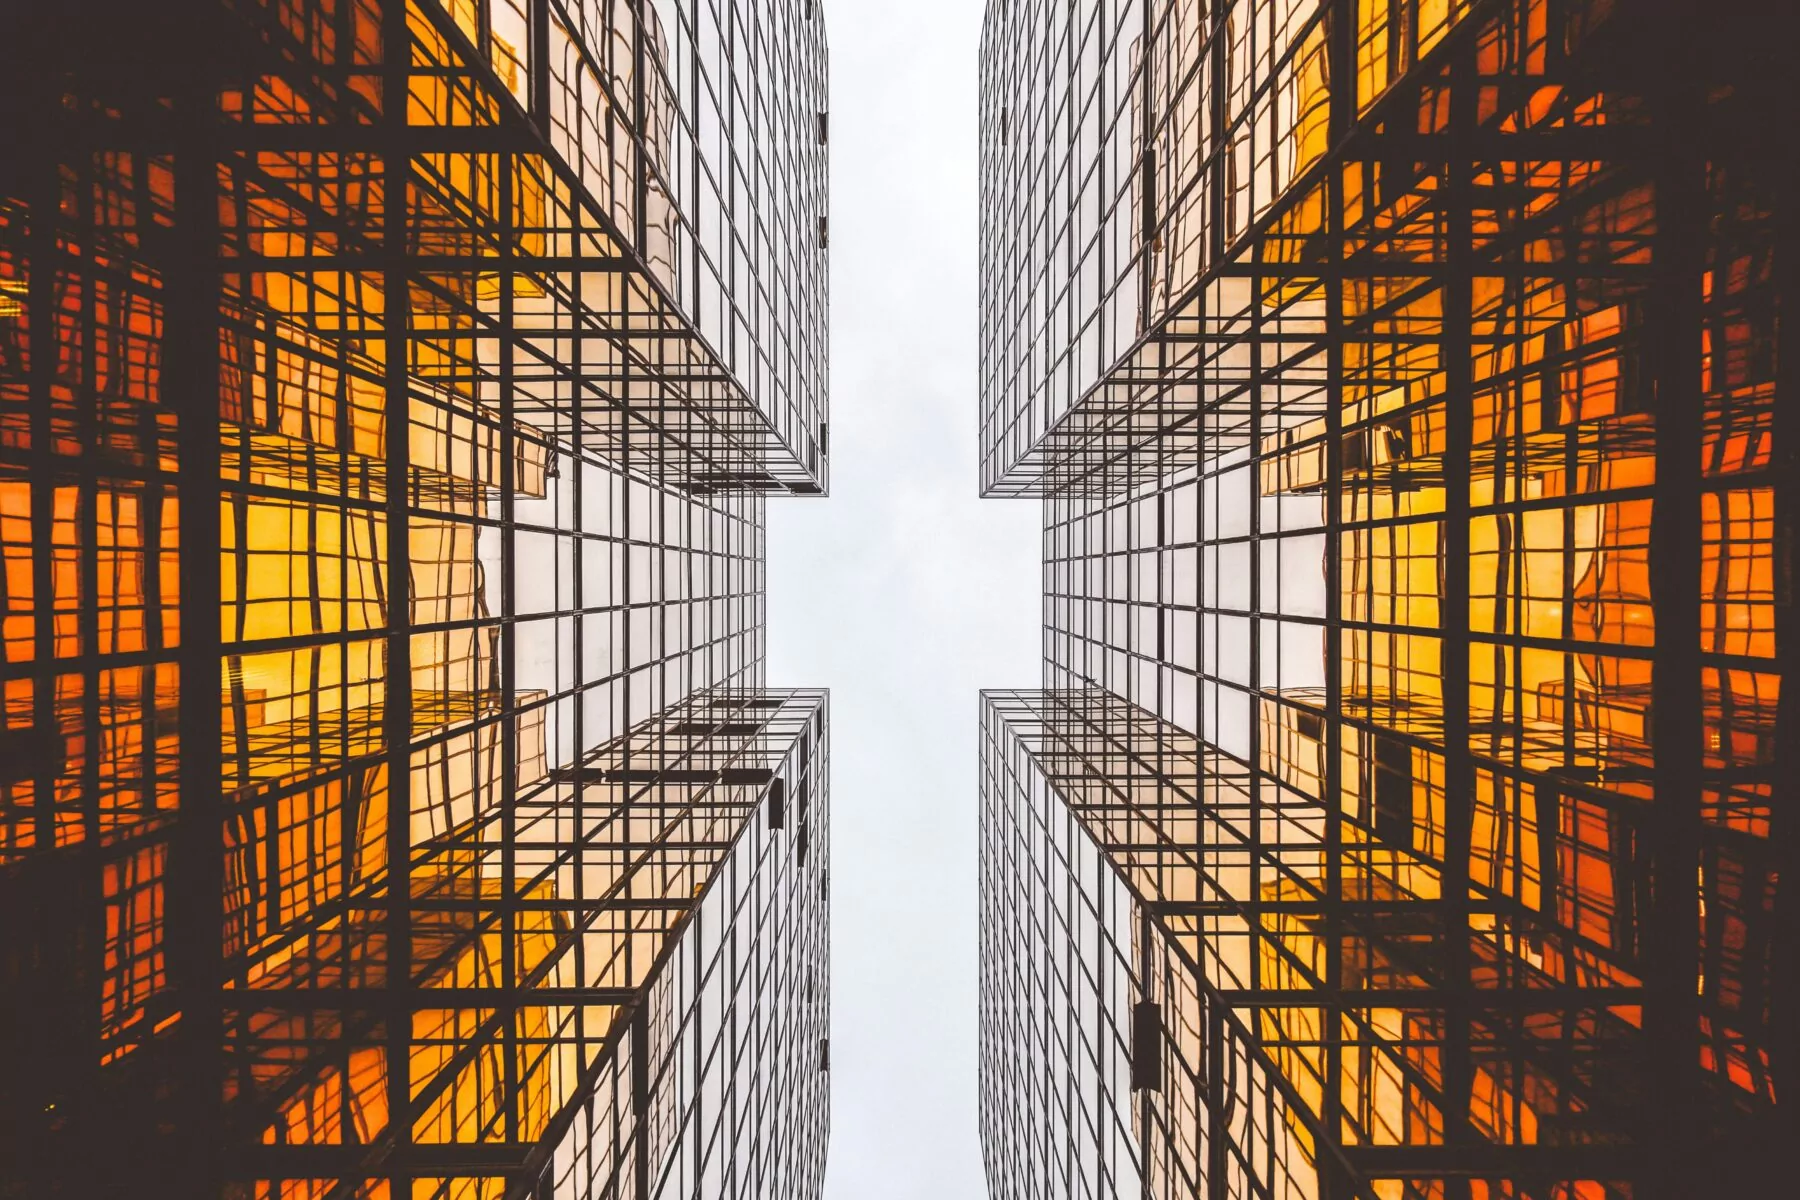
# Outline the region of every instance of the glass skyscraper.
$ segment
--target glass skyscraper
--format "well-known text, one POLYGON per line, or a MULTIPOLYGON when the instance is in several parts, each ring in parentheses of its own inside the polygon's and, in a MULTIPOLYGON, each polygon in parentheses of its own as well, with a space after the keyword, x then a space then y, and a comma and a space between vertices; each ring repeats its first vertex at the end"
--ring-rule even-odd
POLYGON ((1594 1200, 1761 1194, 1794 1143, 1795 964, 1792 698, 1795 415, 1791 323, 1780 320, 1795 262, 1793 97, 1777 5, 1583 0, 990 0, 981 50, 982 490, 1043 504, 1043 689, 987 694, 982 707, 981 1107, 990 1196, 1594 1200))
POLYGON ((763 675, 765 497, 827 490, 825 46, 822 16, 808 0, 202 0, 12 5, 0 20, 0 558, 0 1195, 583 1199, 819 1196, 827 1134, 828 729, 825 693, 769 690, 763 675))

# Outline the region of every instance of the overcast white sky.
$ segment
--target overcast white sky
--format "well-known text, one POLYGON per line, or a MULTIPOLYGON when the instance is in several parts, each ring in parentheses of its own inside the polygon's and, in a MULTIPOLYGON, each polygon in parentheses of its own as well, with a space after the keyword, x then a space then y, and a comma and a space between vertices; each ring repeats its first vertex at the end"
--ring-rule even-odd
POLYGON ((827 1200, 976 1200, 984 1195, 976 1117, 977 689, 1034 685, 1039 677, 1039 509, 1034 502, 978 500, 975 444, 977 369, 977 60, 982 0, 826 0, 831 57, 832 497, 769 503, 768 608, 771 686, 823 685, 832 688, 832 1123, 827 1200))

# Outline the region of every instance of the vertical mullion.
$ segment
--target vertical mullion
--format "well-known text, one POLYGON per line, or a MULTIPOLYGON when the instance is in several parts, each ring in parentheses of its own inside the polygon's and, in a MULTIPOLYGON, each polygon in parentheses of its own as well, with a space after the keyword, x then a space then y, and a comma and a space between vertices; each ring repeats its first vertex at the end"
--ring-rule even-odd
MULTIPOLYGON (((1324 175, 1326 263, 1324 280, 1326 343, 1324 487, 1325 692, 1322 728, 1324 758, 1319 797, 1325 812, 1324 946, 1326 955, 1323 1003, 1325 1080, 1319 1119, 1334 1149, 1342 1142, 1342 1102, 1345 932, 1342 905, 1344 886, 1343 746, 1346 729, 1344 704, 1347 667, 1343 646, 1345 616, 1343 610, 1344 510, 1349 499, 1343 475, 1346 343, 1350 333, 1345 316, 1344 166, 1340 163, 1324 175)), ((1329 101, 1330 142, 1335 152, 1355 124, 1354 10, 1348 0, 1333 0, 1328 28, 1332 91, 1329 101)), ((1337 1154, 1318 1154, 1321 1200, 1335 1200, 1355 1193, 1337 1154)))
MULTIPOLYGON (((33 682, 32 721, 38 737, 48 744, 58 727, 55 700, 57 680, 54 514, 57 484, 53 418, 57 360, 56 282, 65 268, 73 278, 78 260, 65 256, 58 244, 57 228, 62 191, 54 136, 45 136, 32 147, 41 150, 42 157, 32 156, 29 177, 33 190, 29 207, 27 307, 30 356, 28 381, 29 399, 31 592, 34 613, 31 659, 37 673, 33 682)), ((56 845, 55 783, 59 770, 53 755, 43 754, 32 772, 32 842, 39 850, 56 845)))
MULTIPOLYGON (((1703 278, 1708 238, 1707 153, 1702 142, 1704 95, 1696 66, 1654 73, 1647 98, 1656 134, 1653 180, 1656 214, 1646 356, 1655 426, 1654 485, 1649 546, 1649 585, 1654 627, 1650 723, 1654 803, 1646 825, 1651 875, 1650 911, 1643 943, 1649 997, 1643 1030, 1653 1057, 1649 1081, 1660 1099, 1649 1107, 1645 1145, 1656 1168, 1646 1176, 1646 1192, 1652 1199, 1690 1196, 1706 1190, 1694 1144, 1704 1126, 1695 1078, 1701 1013, 1696 985, 1701 934, 1697 889, 1705 834, 1701 805, 1705 705, 1698 639, 1701 613, 1700 568, 1703 561, 1701 502, 1703 278)), ((1682 37, 1706 19, 1698 5, 1683 3, 1664 17, 1654 41, 1683 64, 1682 37)))
POLYGON ((178 497, 180 508, 179 819, 169 851, 169 961, 182 1006, 182 1090, 175 1117, 185 1155, 184 1190, 191 1195, 217 1195, 223 1181, 216 1129, 222 1116, 223 1026, 222 1022, 224 853, 221 778, 222 712, 220 702, 220 537, 221 469, 218 372, 217 173, 210 38, 195 30, 202 66, 187 73, 174 111, 176 141, 173 253, 164 269, 166 351, 162 394, 177 411, 178 497))
MULTIPOLYGON (((1470 1052, 1472 1018, 1469 883, 1475 777, 1469 747, 1472 696, 1470 676, 1470 579, 1473 406, 1473 222, 1477 80, 1473 46, 1459 46, 1447 67, 1450 98, 1445 165, 1446 210, 1439 230, 1446 241, 1442 307, 1446 469, 1442 545, 1441 658, 1445 816, 1445 836, 1442 886, 1446 981, 1443 1004, 1443 1124, 1446 1145, 1467 1144, 1473 1137, 1468 1121, 1473 1079, 1470 1052)), ((1452 1183, 1453 1196, 1467 1196, 1467 1183, 1452 1183)))
POLYGON ((379 128, 384 167, 382 251, 384 310, 384 527, 387 573, 383 738, 387 770, 386 856, 387 860, 385 1043, 388 1123, 392 1150, 388 1165, 390 1191, 397 1197, 411 1194, 412 1100, 411 1096, 412 956, 411 933, 412 597, 410 558, 410 394, 408 377, 410 329, 408 213, 411 172, 407 116, 411 45, 406 4, 391 0, 382 6, 382 114, 379 128))
MULTIPOLYGON (((514 390, 515 340, 516 212, 520 155, 503 149, 498 155, 499 191, 499 302, 498 373, 500 436, 499 486, 502 584, 499 641, 498 717, 500 742, 498 795, 488 799, 500 805, 501 843, 500 913, 501 979, 509 1014, 502 1034, 506 1140, 517 1144, 521 1139, 520 1025, 524 1021, 518 962, 520 913, 517 893, 517 828, 518 782, 516 659, 517 654, 516 455, 518 451, 514 390)), ((546 207, 555 200, 545 195, 546 207)), ((482 787, 478 774, 473 786, 482 787)))

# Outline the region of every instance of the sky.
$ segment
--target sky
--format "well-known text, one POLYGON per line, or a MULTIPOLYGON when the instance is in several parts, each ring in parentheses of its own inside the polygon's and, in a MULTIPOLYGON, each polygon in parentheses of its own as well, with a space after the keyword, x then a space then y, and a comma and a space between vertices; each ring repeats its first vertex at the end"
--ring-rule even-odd
POLYGON ((977 1122, 977 692, 984 687, 1033 687, 1040 675, 1039 507, 1033 502, 977 499, 977 69, 982 0, 826 0, 831 60, 831 497, 774 501, 768 505, 769 685, 831 688, 832 1122, 826 1200, 976 1200, 984 1195, 977 1122))

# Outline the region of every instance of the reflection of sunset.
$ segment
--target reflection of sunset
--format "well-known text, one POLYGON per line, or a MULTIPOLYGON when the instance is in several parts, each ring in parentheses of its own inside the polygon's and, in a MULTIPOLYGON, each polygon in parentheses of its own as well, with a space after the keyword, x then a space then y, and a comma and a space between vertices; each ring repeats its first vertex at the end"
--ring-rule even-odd
POLYGON ((989 372, 984 393, 984 490, 1045 498, 1046 692, 990 692, 984 718, 985 886, 1011 903, 1051 905, 1023 947, 1005 943, 1005 903, 986 907, 985 1119, 995 1195, 1027 1195, 1040 1168, 1156 1195, 1611 1198, 1649 1196, 1685 1170, 1751 1171, 1776 1100, 1774 1030, 1792 1001, 1774 994, 1781 511, 1775 442, 1776 210, 1771 168, 1718 132, 1757 122, 1758 65, 1722 47, 1714 66, 1668 64, 1659 83, 1617 67, 1668 37, 1655 5, 1624 3, 1238 2, 1147 6, 1143 27, 1089 29, 1091 58, 1060 71, 1009 57, 1043 13, 1028 3, 990 5, 985 98, 1017 133, 984 149, 989 208, 1097 229, 1100 251, 1050 248, 990 215, 987 297, 1040 286, 1042 302, 988 308, 987 353, 1042 337, 1052 371, 989 372), (1072 147, 1053 140, 1044 105, 1066 88, 1132 97, 1072 147), (1154 1001, 1162 1025, 1160 1082, 1133 1092, 1120 1064, 1140 1061, 1131 1008, 1154 1001), (1008 1001, 1070 1014, 1066 1041, 1018 1051, 1008 1001), (1093 1151, 1027 1148, 1020 1131, 1063 1120, 1104 1130, 1093 1151), (1009 165, 1040 154, 1082 183, 1048 194, 1009 165), (1690 132, 1663 127, 1675 94, 1701 96, 1690 132), (1076 1085, 1078 1114, 1045 1109, 1057 1079, 1076 1085), (1027 964, 1054 952, 1082 969, 1038 977, 1027 964))
POLYGON ((642 1174, 691 1193, 694 1173, 717 1171, 748 1112, 761 1139, 736 1168, 818 1187, 824 1159, 826 695, 763 687, 762 494, 824 490, 824 256, 813 233, 824 198, 822 27, 795 24, 767 42, 770 67, 705 63, 716 85, 779 110, 752 145, 673 92, 718 19, 652 1, 222 0, 94 22, 83 4, 29 27, 53 37, 5 49, 9 128, 32 131, 0 183, 0 975, 0 1192, 100 1196, 138 1192, 254 1198, 610 1196, 642 1174), (734 171, 772 183, 758 206, 719 193, 734 171))

